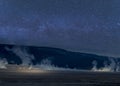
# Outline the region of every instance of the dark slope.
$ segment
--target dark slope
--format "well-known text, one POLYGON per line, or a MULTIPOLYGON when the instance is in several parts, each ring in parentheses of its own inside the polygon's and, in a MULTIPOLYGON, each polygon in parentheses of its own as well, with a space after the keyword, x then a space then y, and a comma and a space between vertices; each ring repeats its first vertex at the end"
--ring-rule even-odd
MULTIPOLYGON (((28 54, 29 52, 29 54, 34 56, 36 58, 30 61, 34 64, 40 63, 42 59, 48 59, 52 61, 52 65, 53 64, 60 67, 67 67, 74 68, 87 69, 91 69, 93 66, 92 62, 95 60, 96 60, 98 64, 97 67, 100 68, 98 67, 102 67, 104 66, 104 62, 110 63, 109 58, 105 56, 100 56, 92 54, 82 53, 76 52, 72 52, 57 48, 44 47, 40 47, 26 46, 19 46, 9 45, 5 45, 1 44, 0 47, 0 57, 2 58, 6 58, 8 62, 8 63, 13 64, 13 63, 16 64, 20 64, 22 63, 22 59, 13 52, 6 49, 7 48, 12 49, 16 47, 20 49, 22 52, 27 51, 28 54)), ((119 60, 118 58, 117 60, 119 60)))

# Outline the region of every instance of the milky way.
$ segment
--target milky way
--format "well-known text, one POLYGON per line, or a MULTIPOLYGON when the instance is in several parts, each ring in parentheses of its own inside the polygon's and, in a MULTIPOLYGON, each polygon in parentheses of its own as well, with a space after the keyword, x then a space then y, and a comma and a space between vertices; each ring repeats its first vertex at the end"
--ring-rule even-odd
POLYGON ((0 43, 11 44, 28 45, 41 46, 45 46, 61 48, 80 52, 87 52, 105 55, 114 56, 120 56, 120 45, 119 47, 120 41, 120 5, 120 1, 118 0, 65 0, 14 0, 0 0, 0 43))

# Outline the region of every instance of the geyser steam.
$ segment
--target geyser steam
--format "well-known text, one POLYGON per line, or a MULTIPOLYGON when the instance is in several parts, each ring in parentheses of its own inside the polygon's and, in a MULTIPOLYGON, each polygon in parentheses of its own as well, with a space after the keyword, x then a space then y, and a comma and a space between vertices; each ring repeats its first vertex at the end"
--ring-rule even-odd
POLYGON ((93 66, 92 71, 96 71, 97 73, 97 71, 102 72, 119 72, 120 70, 120 66, 119 62, 115 62, 115 59, 111 58, 108 58, 110 62, 110 64, 107 64, 107 62, 104 62, 104 67, 100 68, 97 68, 97 61, 94 61, 92 62, 93 66))
POLYGON ((0 59, 0 68, 2 69, 6 69, 7 67, 6 66, 8 63, 6 59, 4 58, 5 59, 0 59))
MULTIPOLYGON (((6 50, 9 51, 13 52, 15 54, 19 57, 20 57, 22 61, 22 65, 28 66, 30 70, 31 69, 34 67, 40 68, 46 70, 70 70, 81 71, 81 69, 74 68, 74 69, 64 67, 64 68, 57 67, 57 66, 51 63, 53 62, 49 59, 46 59, 49 57, 47 57, 41 61, 42 62, 36 65, 32 65, 32 60, 36 60, 35 59, 34 55, 28 53, 27 49, 24 47, 14 46, 11 48, 5 47, 6 50)), ((87 71, 93 71, 98 72, 96 71, 105 72, 119 72, 120 70, 120 63, 115 60, 115 58, 113 59, 114 58, 109 58, 108 59, 110 62, 110 64, 106 63, 108 62, 104 62, 104 67, 101 68, 97 68, 97 63, 98 65, 97 61, 93 61, 92 64, 93 64, 93 68, 90 70, 87 71)), ((0 68, 6 68, 6 66, 8 63, 6 59, 0 59, 0 68)))

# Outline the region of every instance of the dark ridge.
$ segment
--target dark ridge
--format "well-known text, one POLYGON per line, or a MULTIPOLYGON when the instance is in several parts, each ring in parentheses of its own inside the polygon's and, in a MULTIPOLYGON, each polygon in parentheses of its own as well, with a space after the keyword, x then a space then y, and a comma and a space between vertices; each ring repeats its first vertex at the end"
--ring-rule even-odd
MULTIPOLYGON (((35 59, 33 60, 32 61, 32 62, 34 65, 39 63, 44 59, 48 59, 52 61, 52 65, 53 64, 59 67, 67 67, 74 68, 87 69, 91 69, 93 66, 92 62, 95 60, 96 60, 98 64, 97 67, 99 68, 104 66, 104 62, 110 63, 109 59, 110 57, 97 55, 93 54, 83 53, 77 52, 73 52, 62 49, 56 48, 46 47, 42 47, 26 46, 16 46, 18 47, 22 50, 26 49, 25 50, 31 55, 34 55, 35 59)), ((4 48, 6 47, 11 49, 15 46, 17 45, 9 45, 1 44, 0 47, 0 57, 2 58, 6 58, 9 63, 12 64, 14 61, 14 64, 21 64, 22 62, 22 61, 16 54, 11 51, 8 51, 4 48)), ((116 61, 120 61, 120 60, 118 57, 116 61)), ((111 57, 112 58, 114 59, 115 58, 111 57)))

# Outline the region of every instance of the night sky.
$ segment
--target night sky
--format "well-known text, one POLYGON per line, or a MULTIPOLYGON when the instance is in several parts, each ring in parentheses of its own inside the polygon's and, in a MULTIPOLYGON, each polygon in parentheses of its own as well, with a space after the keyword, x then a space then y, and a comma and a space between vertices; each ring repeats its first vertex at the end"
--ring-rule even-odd
POLYGON ((25 45, 44 46, 60 48, 61 48, 73 51, 82 52, 93 53, 102 55, 115 56, 119 56, 120 58, 120 0, 0 0, 0 43, 5 44, 3 43, 12 44, 25 45))

